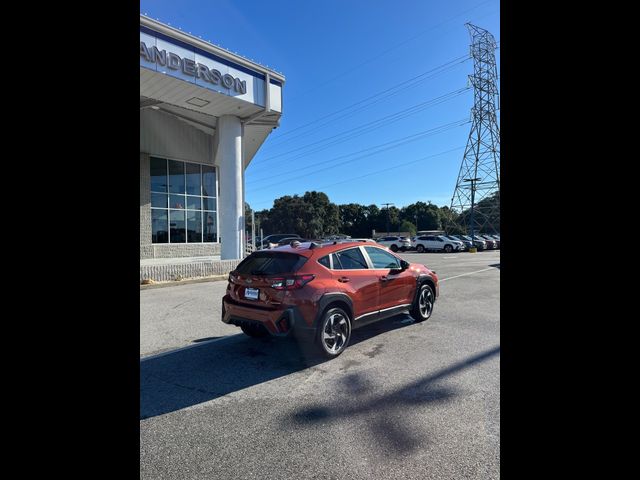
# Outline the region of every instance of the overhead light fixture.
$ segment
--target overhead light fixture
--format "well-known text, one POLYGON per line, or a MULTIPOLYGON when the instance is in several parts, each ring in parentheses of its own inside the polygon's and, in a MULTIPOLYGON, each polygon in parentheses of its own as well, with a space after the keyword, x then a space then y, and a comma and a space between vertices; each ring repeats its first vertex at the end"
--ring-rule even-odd
POLYGON ((206 100, 195 97, 185 101, 187 102, 186 103, 199 107, 203 107, 209 104, 211 102, 206 100))

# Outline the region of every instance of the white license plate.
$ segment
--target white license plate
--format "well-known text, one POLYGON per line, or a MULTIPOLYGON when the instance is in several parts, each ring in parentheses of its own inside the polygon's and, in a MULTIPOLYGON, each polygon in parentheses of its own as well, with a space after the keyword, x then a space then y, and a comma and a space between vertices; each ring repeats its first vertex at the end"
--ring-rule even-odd
POLYGON ((259 289, 250 288, 246 288, 244 294, 247 299, 257 300, 259 297, 259 289))

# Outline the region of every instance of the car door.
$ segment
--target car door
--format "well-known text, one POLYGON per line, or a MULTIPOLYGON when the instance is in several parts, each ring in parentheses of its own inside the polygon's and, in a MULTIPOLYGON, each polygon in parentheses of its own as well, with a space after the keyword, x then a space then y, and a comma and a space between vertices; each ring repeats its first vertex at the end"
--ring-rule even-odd
POLYGON ((378 304, 381 310, 389 309, 397 306, 410 304, 413 300, 413 296, 416 286, 416 282, 412 273, 408 270, 400 271, 400 258, 382 249, 371 246, 364 247, 373 269, 372 271, 378 279, 380 287, 378 304), (396 269, 396 273, 391 272, 396 269))
POLYGON ((374 314, 378 312, 380 281, 368 264, 359 246, 345 249, 330 254, 332 275, 338 290, 345 293, 352 299, 355 321, 360 317, 366 316, 375 318, 374 314))

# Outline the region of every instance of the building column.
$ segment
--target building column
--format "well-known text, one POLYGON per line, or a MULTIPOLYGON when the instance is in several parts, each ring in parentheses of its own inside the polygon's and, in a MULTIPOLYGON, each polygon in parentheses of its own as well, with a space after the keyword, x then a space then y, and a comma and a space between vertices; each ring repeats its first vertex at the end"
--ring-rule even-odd
POLYGON ((226 115, 219 117, 217 124, 218 145, 216 162, 219 167, 220 176, 219 180, 220 196, 218 200, 219 220, 219 235, 221 239, 221 260, 236 259, 243 258, 242 245, 242 230, 244 210, 243 199, 242 125, 238 117, 226 115))

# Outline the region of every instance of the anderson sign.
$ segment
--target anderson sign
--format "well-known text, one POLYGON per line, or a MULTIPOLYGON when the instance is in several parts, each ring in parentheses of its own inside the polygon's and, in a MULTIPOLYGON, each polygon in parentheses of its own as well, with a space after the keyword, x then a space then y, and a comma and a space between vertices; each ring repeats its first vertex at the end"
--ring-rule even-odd
POLYGON ((140 56, 149 62, 175 70, 180 70, 185 74, 196 78, 200 78, 215 85, 219 85, 225 88, 232 89, 238 93, 243 94, 247 93, 246 81, 236 78, 229 74, 223 74, 219 71, 202 64, 188 58, 182 58, 177 54, 164 50, 160 50, 155 46, 147 47, 144 41, 140 41, 140 56))

